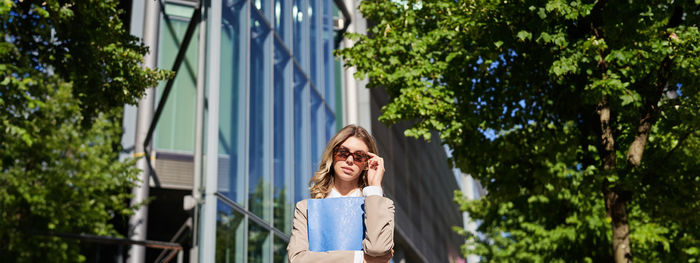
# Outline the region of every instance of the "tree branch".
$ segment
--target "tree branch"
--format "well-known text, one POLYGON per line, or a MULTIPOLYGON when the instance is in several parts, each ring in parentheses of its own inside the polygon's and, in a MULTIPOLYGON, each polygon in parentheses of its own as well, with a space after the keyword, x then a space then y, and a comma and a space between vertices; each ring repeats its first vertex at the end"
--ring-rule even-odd
MULTIPOLYGON (((672 66, 672 60, 667 56, 662 62, 658 73, 655 92, 647 102, 641 117, 633 143, 630 146, 628 150, 627 157, 628 164, 634 167, 638 167, 641 163, 644 150, 648 140, 648 136, 652 125, 656 122, 658 114, 661 111, 657 105, 662 96, 663 92, 667 88, 672 66)), ((666 28, 679 26, 683 21, 682 17, 683 13, 682 7, 678 4, 676 4, 666 28)))
POLYGON ((668 81, 672 65, 672 60, 668 57, 666 57, 661 64, 656 84, 656 87, 652 97, 647 100, 641 116, 634 140, 628 149, 627 156, 628 164, 633 167, 638 167, 641 163, 644 149, 648 141, 649 133, 653 124, 656 122, 659 111, 659 107, 657 105, 665 89, 668 85, 668 81))

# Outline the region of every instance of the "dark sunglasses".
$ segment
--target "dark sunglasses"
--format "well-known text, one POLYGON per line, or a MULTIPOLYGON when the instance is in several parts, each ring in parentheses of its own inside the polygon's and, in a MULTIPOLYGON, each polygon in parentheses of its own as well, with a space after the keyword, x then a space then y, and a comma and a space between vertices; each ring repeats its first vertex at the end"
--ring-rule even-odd
POLYGON ((353 157, 353 161, 357 163, 359 167, 360 166, 364 165, 370 158, 371 160, 371 156, 362 151, 357 151, 353 153, 349 151, 350 150, 345 147, 339 146, 334 151, 334 160, 337 161, 345 161, 351 154, 353 157))

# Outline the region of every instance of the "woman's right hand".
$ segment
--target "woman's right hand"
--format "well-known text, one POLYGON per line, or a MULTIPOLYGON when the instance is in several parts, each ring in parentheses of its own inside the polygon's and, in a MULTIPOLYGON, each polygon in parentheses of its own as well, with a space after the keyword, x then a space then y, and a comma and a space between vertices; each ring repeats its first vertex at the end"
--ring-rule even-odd
POLYGON ((390 261, 393 256, 394 252, 393 248, 390 253, 383 256, 374 257, 366 254, 364 254, 364 262, 367 263, 386 263, 390 262, 390 261))
POLYGON ((371 186, 375 186, 382 187, 381 183, 385 172, 384 161, 381 157, 373 153, 370 152, 366 153, 372 157, 367 161, 367 166, 368 170, 367 175, 368 184, 371 186))

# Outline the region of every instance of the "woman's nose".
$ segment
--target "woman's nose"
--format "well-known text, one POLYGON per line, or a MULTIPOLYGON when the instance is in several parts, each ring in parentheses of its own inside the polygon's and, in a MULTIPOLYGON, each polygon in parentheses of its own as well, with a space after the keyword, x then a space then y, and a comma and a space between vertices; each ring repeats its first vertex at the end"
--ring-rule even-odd
POLYGON ((352 154, 348 156, 345 161, 346 161, 346 164, 351 165, 353 164, 354 160, 353 156, 352 154))

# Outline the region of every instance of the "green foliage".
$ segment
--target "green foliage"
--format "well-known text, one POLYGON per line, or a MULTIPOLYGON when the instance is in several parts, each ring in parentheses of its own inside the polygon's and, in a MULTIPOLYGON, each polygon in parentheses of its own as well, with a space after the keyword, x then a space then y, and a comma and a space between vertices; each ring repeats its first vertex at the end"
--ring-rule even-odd
POLYGON ((2 23, 0 34, 0 219, 0 258, 22 262, 51 262, 84 261, 78 241, 44 236, 48 233, 79 233, 103 235, 119 235, 108 221, 114 217, 130 215, 132 209, 128 204, 130 188, 136 180, 136 172, 132 162, 122 162, 118 160, 121 132, 121 108, 124 103, 135 103, 145 90, 167 76, 167 72, 142 69, 139 64, 147 50, 123 28, 118 16, 117 1, 16 1, 2 0, 0 4, 0 19, 2 23))
POLYGON ((700 218, 700 157, 692 154, 700 149, 700 100, 698 71, 700 67, 700 8, 690 1, 586 1, 582 0, 498 1, 483 0, 463 1, 363 1, 360 8, 364 16, 372 22, 368 36, 353 35, 356 45, 337 52, 351 66, 358 67, 357 77, 369 77, 369 88, 385 88, 392 98, 382 109, 381 121, 389 125, 406 120, 415 122, 405 135, 430 139, 430 130, 439 131, 441 141, 453 149, 454 164, 480 181, 489 193, 480 200, 465 200, 459 193, 455 199, 472 218, 481 222, 479 230, 483 235, 467 235, 466 253, 479 255, 487 262, 612 262, 611 218, 607 216, 602 190, 606 185, 621 193, 627 201, 632 251, 637 262, 695 262, 700 254, 700 218), (611 112, 616 166, 605 172, 601 158, 604 152, 598 108, 603 98, 608 98, 611 112), (647 116, 652 121, 641 164, 634 165, 626 159, 641 123, 647 116))

